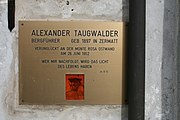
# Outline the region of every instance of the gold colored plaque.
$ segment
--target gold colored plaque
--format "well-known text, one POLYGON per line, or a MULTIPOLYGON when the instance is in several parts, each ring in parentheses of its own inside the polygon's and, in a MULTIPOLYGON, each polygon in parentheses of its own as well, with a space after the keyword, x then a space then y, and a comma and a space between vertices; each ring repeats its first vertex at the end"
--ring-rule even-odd
POLYGON ((121 22, 101 22, 93 21, 89 22, 85 21, 19 21, 19 80, 19 104, 38 105, 46 105, 87 104, 91 105, 94 104, 124 104, 124 49, 125 25, 121 22))

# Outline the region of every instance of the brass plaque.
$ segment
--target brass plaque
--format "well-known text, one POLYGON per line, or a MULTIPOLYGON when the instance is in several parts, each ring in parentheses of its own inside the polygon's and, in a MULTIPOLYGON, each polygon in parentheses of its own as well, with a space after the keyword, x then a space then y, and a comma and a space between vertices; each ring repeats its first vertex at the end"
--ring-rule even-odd
POLYGON ((97 104, 113 104, 115 105, 124 103, 124 50, 125 44, 124 38, 125 36, 124 31, 125 24, 121 22, 110 22, 90 21, 92 22, 84 21, 20 21, 19 24, 19 104, 38 105, 49 105, 86 104, 90 105, 97 104))

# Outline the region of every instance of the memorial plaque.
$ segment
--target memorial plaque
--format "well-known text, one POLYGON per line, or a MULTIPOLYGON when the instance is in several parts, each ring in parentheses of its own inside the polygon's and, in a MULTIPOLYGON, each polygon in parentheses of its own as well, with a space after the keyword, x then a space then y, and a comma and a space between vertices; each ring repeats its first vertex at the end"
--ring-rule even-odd
POLYGON ((121 22, 110 22, 90 21, 92 22, 84 21, 20 21, 19 24, 19 104, 38 105, 49 105, 86 104, 90 105, 95 104, 123 104, 125 99, 124 96, 124 66, 125 32, 124 28, 125 24, 121 22))

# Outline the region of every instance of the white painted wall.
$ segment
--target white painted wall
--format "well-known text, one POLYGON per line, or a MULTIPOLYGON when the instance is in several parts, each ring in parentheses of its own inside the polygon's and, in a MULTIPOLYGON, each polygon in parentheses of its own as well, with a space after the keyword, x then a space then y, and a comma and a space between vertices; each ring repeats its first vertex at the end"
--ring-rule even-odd
POLYGON ((10 33, 8 29, 7 18, 7 0, 0 0, 0 120, 127 120, 127 106, 107 106, 109 105, 101 106, 19 106, 18 103, 18 25, 18 21, 24 19, 29 20, 34 19, 57 20, 72 20, 76 19, 90 20, 121 21, 128 20, 128 14, 127 10, 128 6, 126 0, 69 0, 70 4, 66 5, 67 0, 16 0, 16 25, 15 29, 10 33))

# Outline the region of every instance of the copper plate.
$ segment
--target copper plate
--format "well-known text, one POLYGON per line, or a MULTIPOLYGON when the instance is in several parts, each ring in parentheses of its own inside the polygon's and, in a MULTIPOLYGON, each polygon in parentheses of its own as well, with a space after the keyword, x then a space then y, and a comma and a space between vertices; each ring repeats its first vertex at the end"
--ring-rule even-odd
POLYGON ((75 21, 20 21, 19 24, 19 104, 38 105, 82 104, 82 105, 86 104, 90 105, 95 104, 111 104, 118 105, 124 103, 124 68, 125 31, 124 29, 125 25, 123 22, 119 22, 75 21))

